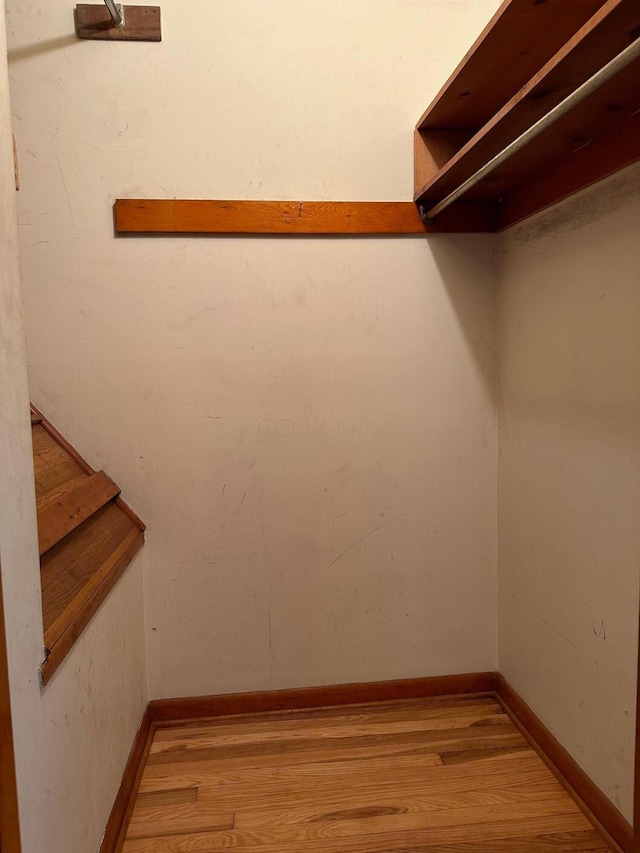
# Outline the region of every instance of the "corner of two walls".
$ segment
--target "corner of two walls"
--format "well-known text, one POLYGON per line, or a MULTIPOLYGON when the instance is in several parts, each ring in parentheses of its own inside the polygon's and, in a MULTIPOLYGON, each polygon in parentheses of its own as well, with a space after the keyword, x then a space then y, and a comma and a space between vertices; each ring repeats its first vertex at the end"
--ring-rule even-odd
POLYGON ((640 315, 640 167, 628 170, 503 235, 499 303, 499 659, 501 672, 607 796, 631 821, 632 809, 638 627, 638 569, 640 548, 640 315))

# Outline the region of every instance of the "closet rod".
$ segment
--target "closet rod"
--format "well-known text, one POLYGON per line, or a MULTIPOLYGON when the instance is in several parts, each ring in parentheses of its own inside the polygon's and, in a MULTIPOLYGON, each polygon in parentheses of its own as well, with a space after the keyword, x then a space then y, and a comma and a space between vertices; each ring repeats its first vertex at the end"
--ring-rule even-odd
POLYGON ((104 0, 115 27, 122 29, 125 27, 125 14, 123 5, 117 3, 112 0, 104 0))
POLYGON ((440 202, 427 211, 424 205, 420 205, 420 214, 425 224, 430 224, 436 216, 456 201, 469 190, 572 109, 640 56, 640 38, 638 38, 574 91, 496 155, 440 202))

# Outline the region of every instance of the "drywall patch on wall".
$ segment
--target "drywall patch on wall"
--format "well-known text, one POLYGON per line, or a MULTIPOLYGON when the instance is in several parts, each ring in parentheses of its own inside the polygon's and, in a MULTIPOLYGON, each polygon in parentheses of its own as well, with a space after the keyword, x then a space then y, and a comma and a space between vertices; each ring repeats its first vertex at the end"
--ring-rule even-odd
POLYGON ((632 807, 640 539, 640 250, 636 231, 640 210, 640 171, 636 168, 536 219, 530 228, 522 226, 504 236, 500 294, 499 557, 500 669, 574 757, 630 820, 632 807), (598 212, 594 221, 589 221, 588 211, 598 212))

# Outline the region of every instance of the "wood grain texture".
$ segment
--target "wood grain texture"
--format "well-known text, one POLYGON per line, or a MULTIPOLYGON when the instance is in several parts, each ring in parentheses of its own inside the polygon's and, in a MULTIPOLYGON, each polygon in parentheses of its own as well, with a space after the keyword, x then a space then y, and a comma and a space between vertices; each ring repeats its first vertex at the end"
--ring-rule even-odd
POLYGON ((143 806, 136 804, 127 832, 127 839, 166 837, 177 835, 207 833, 234 829, 234 812, 221 814, 215 803, 206 806, 187 804, 171 804, 159 806, 143 806))
POLYGON ((537 175, 535 180, 517 189, 503 198, 499 206, 499 230, 503 230, 551 206, 629 166, 640 161, 640 111, 630 118, 599 136, 570 155, 537 175))
POLYGON ((0 565, 0 850, 4 853, 21 853, 21 846, 14 748, 6 638, 2 584, 2 570, 0 565))
POLYGON ((126 830, 133 808, 143 771, 145 761, 153 739, 154 727, 151 711, 147 705, 133 743, 122 778, 109 818, 100 848, 99 853, 119 853, 122 847, 126 830))
POLYGON ((364 705, 231 716, 185 724, 157 724, 122 853, 211 853, 233 847, 257 853, 446 853, 472 853, 479 851, 531 853, 586 851, 608 853, 612 851, 493 698, 483 695, 403 700, 364 705), (195 800, 173 802, 172 791, 197 790, 195 800), (447 765, 442 755, 466 752, 469 760, 447 765))
POLYGON ((45 633, 53 643, 57 634, 51 630, 65 609, 95 572, 107 561, 109 557, 135 529, 130 521, 112 504, 108 504, 73 532, 68 537, 41 557, 41 578, 43 597, 43 614, 45 633))
POLYGON ((101 568, 100 573, 94 576, 90 585, 83 589, 76 601, 71 603, 67 611, 69 619, 60 635, 52 646, 47 646, 49 653, 41 668, 42 683, 46 684, 62 662, 82 632, 144 543, 143 533, 135 529, 101 568))
POLYGON ((625 853, 631 853, 633 845, 633 830, 622 814, 598 788, 577 763, 540 720, 532 710, 502 676, 498 674, 496 683, 499 700, 513 721, 531 744, 556 772, 558 778, 572 795, 598 823, 604 831, 619 847, 625 853))
POLYGON ((64 490, 70 482, 76 479, 85 473, 80 465, 65 450, 46 429, 43 420, 42 424, 37 424, 32 427, 32 437, 36 499, 38 505, 46 500, 48 495, 58 489, 64 490))
POLYGON ((550 0, 506 0, 467 53, 418 123, 417 128, 478 129, 527 83, 532 77, 604 4, 605 0, 550 0))
MULTIPOLYGON (((451 159, 422 186, 416 186, 416 200, 444 198, 625 48, 630 43, 630 35, 640 28, 640 5, 634 0, 609 0, 493 117, 451 159)), ((549 164, 571 154, 590 141, 634 114, 640 106, 640 92, 637 85, 640 61, 620 73, 530 144, 525 151, 508 161, 468 192, 464 198, 484 201, 502 198, 507 192, 540 175, 549 164)))
POLYGON ((475 135, 472 131, 456 130, 418 130, 414 131, 414 188, 425 186, 469 141, 475 135))
POLYGON ((112 499, 119 494, 119 487, 102 471, 80 480, 73 480, 63 492, 58 490, 54 496, 47 499, 38 508, 38 524, 39 550, 40 556, 54 546, 112 499))
MULTIPOLYGON (((96 472, 78 452, 62 435, 44 415, 31 403, 31 413, 38 418, 43 430, 51 437, 56 444, 60 446, 75 463, 78 468, 85 473, 90 475, 96 472)), ((33 431, 34 436, 36 431, 33 431)))
POLYGON ((99 40, 161 42, 161 8, 156 6, 124 6, 125 16, 125 28, 119 29, 114 26, 109 13, 104 5, 86 4, 77 4, 75 12, 76 34, 78 38, 99 40))
MULTIPOLYGON (((88 463, 41 412, 31 403, 31 420, 41 425, 43 430, 67 455, 77 467, 73 470, 78 474, 82 472, 90 476, 96 472, 88 463)), ((144 523, 119 495, 115 502, 140 530, 144 532, 146 528, 144 523)), ((42 489, 39 483, 38 471, 36 468, 36 495, 47 491, 42 489)), ((40 433, 32 430, 34 441, 34 454, 36 438, 40 433)), ((68 477, 62 482, 68 482, 68 477)))
POLYGON ((139 793, 136 799, 136 804, 141 807, 162 806, 173 804, 182 804, 196 802, 198 790, 196 786, 139 793))
POLYGON ((442 231, 461 232, 493 232, 496 227, 496 211, 493 205, 468 203, 463 203, 437 223, 428 227, 422 223, 416 206, 411 202, 313 202, 279 201, 118 199, 115 203, 115 225, 117 233, 160 234, 226 234, 317 235, 423 235, 442 231))
POLYGON ((157 723, 173 721, 201 719, 234 714, 252 714, 283 710, 292 710, 356 704, 366 702, 382 702, 413 698, 450 696, 464 694, 491 693, 495 688, 495 673, 486 672, 446 676, 390 681, 313 687, 284 690, 172 699, 153 700, 150 704, 157 723))

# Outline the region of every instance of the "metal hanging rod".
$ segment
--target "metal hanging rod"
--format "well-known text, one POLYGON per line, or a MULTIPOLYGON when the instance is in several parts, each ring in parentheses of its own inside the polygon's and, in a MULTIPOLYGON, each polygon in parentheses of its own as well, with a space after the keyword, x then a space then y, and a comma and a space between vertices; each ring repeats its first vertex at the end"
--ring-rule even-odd
POLYGON ((640 56, 640 38, 638 38, 567 97, 502 150, 440 202, 427 211, 424 205, 420 205, 420 214, 425 224, 430 224, 436 216, 447 208, 483 179, 572 109, 640 56))
POLYGON ((125 14, 123 5, 115 2, 112 0, 104 0, 115 27, 122 29, 125 27, 125 14))

